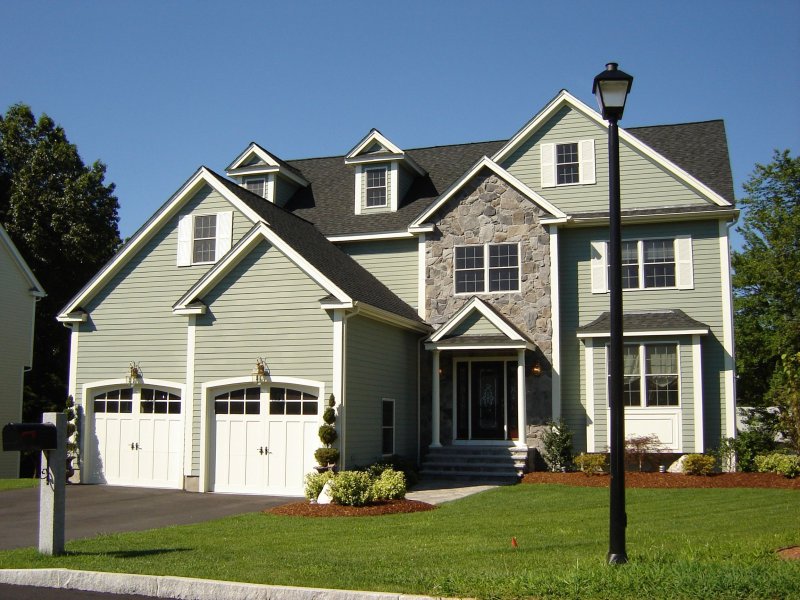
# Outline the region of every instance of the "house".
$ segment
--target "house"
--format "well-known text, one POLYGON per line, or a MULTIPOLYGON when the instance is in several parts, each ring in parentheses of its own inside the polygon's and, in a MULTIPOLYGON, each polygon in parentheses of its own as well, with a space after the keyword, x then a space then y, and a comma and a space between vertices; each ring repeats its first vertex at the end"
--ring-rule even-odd
MULTIPOLYGON (((601 451, 607 446, 606 349, 608 338, 607 248, 608 232, 607 125, 594 110, 563 90, 510 139, 405 150, 374 129, 343 156, 286 161, 253 142, 226 168, 227 178, 201 166, 63 310, 58 319, 71 328, 70 392, 84 409, 82 481, 212 491, 299 494, 319 443, 317 432, 326 401, 335 402, 342 467, 362 466, 393 454, 424 463, 431 473, 459 461, 454 452, 527 453, 543 423, 561 417, 574 432, 577 451, 601 451)), ((657 435, 665 449, 676 453, 704 451, 734 433, 734 375, 728 227, 737 216, 723 122, 712 121, 621 130, 625 339, 625 396, 627 433, 657 435)))
MULTIPOLYGON (((0 224, 0 288, 4 291, 0 297, 0 311, 4 316, 4 324, 0 338, 0 388, 2 392, 0 399, 0 426, 10 422, 20 422, 22 418, 22 409, 24 378, 24 373, 31 369, 33 354, 34 330, 36 301, 45 296, 44 290, 21 255, 4 228, 0 224)), ((0 452, 0 478, 15 478, 19 476, 19 466, 20 454, 16 452, 0 452)))

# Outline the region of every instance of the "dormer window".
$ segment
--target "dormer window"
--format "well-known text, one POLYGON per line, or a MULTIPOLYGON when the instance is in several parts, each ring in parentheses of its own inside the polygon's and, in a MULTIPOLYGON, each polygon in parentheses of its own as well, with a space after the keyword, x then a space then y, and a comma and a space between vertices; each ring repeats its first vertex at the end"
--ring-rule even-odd
POLYGON ((245 188, 249 191, 261 197, 266 198, 266 178, 246 178, 243 183, 245 188))
POLYGON ((371 168, 365 169, 366 183, 366 208, 377 207, 385 207, 387 204, 387 167, 380 167, 378 168, 371 168))

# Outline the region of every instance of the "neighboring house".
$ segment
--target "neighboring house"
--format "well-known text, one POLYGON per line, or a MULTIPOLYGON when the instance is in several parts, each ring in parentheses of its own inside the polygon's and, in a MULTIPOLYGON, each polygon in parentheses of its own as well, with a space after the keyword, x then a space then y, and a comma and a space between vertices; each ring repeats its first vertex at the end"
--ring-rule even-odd
MULTIPOLYGON (((220 491, 301 493, 304 474, 312 469, 324 401, 335 398, 342 467, 356 467, 396 454, 415 460, 453 449, 529 448, 542 424, 561 416, 575 433, 575 450, 600 451, 607 446, 606 349, 608 339, 607 246, 608 233, 607 126, 595 111, 563 91, 509 140, 404 150, 374 129, 345 156, 285 161, 253 142, 226 169, 231 182, 203 166, 176 192, 58 316, 72 331, 70 391, 85 410, 83 481, 220 491), (267 364, 263 378, 253 372, 258 358, 267 364), (138 363, 141 371, 127 376, 130 363, 138 363)), ((734 380, 728 225, 737 217, 724 128, 720 121, 621 130, 626 387, 626 426, 629 434, 657 434, 665 448, 674 452, 704 451, 734 432, 734 380)))
MULTIPOLYGON (((22 409, 24 378, 24 373, 31 368, 33 353, 35 310, 37 300, 45 295, 44 290, 26 263, 4 228, 0 225, 0 303, 0 312, 3 316, 3 327, 0 336, 0 427, 10 422, 20 422, 22 418, 22 409)), ((0 478, 15 478, 19 476, 20 452, 0 452, 0 478)))

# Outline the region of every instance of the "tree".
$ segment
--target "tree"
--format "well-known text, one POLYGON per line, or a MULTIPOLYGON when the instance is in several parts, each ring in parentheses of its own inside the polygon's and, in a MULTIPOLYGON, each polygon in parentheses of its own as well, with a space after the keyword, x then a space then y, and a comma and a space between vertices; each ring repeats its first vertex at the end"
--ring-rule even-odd
POLYGON ((779 409, 778 428, 789 446, 795 453, 800 454, 800 352, 792 354, 784 354, 781 358, 781 366, 774 378, 774 384, 771 388, 768 397, 779 409))
POLYGON ((58 312, 114 253, 120 243, 118 227, 118 202, 114 194, 114 184, 104 184, 106 166, 97 160, 88 168, 81 159, 75 146, 69 142, 63 129, 44 113, 36 120, 28 106, 16 103, 0 119, 0 220, 45 289, 47 296, 38 303, 35 330, 33 369, 26 375, 23 419, 38 421, 42 411, 63 410, 66 402, 69 346, 68 331, 54 319, 58 312))
POLYGON ((737 366, 739 376, 738 395, 747 405, 761 405, 769 401, 768 394, 777 381, 776 377, 782 354, 792 355, 800 351, 800 157, 791 157, 788 150, 774 152, 772 163, 765 165, 757 164, 750 178, 744 185, 746 196, 739 203, 744 209, 744 220, 739 229, 744 238, 744 251, 732 254, 737 366))

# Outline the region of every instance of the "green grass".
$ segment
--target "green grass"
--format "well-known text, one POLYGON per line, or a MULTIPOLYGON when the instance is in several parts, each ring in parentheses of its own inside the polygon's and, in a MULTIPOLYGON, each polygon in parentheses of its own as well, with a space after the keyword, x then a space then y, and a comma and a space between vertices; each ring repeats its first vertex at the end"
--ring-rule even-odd
POLYGON ((794 490, 720 489, 627 490, 629 564, 612 568, 606 565, 608 507, 607 489, 533 485, 521 485, 497 489, 442 506, 433 512, 366 518, 313 519, 250 514, 200 524, 136 533, 109 535, 68 543, 66 556, 46 558, 29 549, 0 552, 0 568, 53 567, 152 574, 163 574, 262 583, 484 598, 631 598, 651 600, 659 598, 800 598, 800 563, 779 560, 773 550, 800 543, 800 493, 794 490), (511 536, 517 537, 519 548, 511 548, 511 536))
POLYGON ((28 478, 30 479, 0 479, 0 492, 9 490, 29 488, 38 487, 38 479, 28 478))

